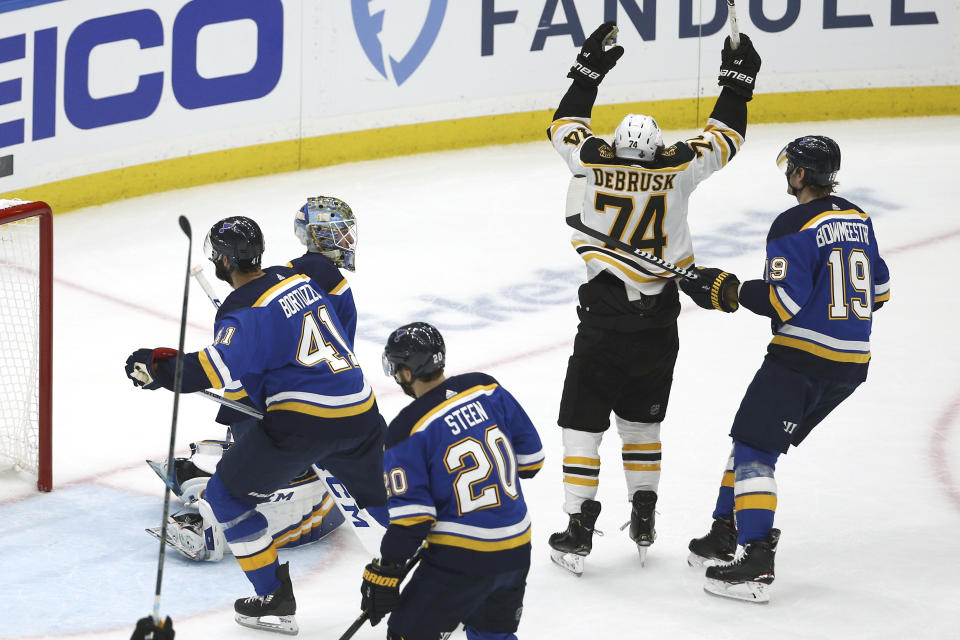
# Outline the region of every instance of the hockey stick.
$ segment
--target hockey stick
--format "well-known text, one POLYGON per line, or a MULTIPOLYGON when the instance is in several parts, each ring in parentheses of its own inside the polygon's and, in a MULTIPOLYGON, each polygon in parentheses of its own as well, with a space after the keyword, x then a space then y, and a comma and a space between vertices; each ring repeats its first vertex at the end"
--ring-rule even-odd
POLYGON ((202 265, 199 264, 192 267, 190 271, 190 275, 196 278, 198 283, 205 293, 213 305, 217 308, 221 307, 221 302, 209 282, 205 277, 202 265))
MULTIPOLYGON (((349 640, 369 618, 368 614, 364 609, 361 613, 344 633, 340 636, 338 640, 349 640)), ((402 583, 420 560, 424 546, 421 546, 410 560, 406 563, 403 575, 400 582, 402 583)))
MULTIPOLYGON (((181 215, 178 220, 180 228, 188 238, 188 248, 187 269, 185 277, 178 349, 175 363, 174 386, 174 397, 168 456, 167 460, 173 460, 176 436, 179 401, 183 370, 183 357, 187 316, 190 275, 190 259, 192 252, 192 235, 190 223, 186 217, 181 215)), ((152 616, 157 625, 161 624, 159 614, 162 582, 166 543, 166 534, 169 511, 171 487, 173 483, 174 473, 174 465, 169 463, 167 481, 164 495, 163 512, 159 540, 160 545, 154 603, 152 616)))
MULTIPOLYGON (((657 266, 662 269, 691 280, 696 280, 700 277, 695 271, 678 266, 655 255, 632 246, 622 241, 595 230, 583 223, 579 213, 566 216, 566 223, 571 227, 604 243, 629 254, 647 263, 657 266)), ((619 258, 634 268, 642 268, 638 264, 626 258, 619 258)))
POLYGON ((731 32, 731 46, 734 50, 738 48, 740 43, 740 36, 737 17, 736 13, 735 0, 727 0, 728 14, 731 32))

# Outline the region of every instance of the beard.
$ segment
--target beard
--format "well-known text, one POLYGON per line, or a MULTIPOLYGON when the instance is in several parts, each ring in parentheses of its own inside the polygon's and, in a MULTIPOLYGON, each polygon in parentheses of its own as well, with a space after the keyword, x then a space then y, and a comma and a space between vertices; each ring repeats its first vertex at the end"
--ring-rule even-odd
POLYGON ((412 398, 417 398, 412 388, 412 381, 410 382, 397 382, 403 391, 406 395, 412 398))
POLYGON ((215 264, 215 275, 218 279, 223 281, 233 286, 232 280, 230 274, 231 273, 228 266, 225 266, 222 262, 218 261, 215 264))

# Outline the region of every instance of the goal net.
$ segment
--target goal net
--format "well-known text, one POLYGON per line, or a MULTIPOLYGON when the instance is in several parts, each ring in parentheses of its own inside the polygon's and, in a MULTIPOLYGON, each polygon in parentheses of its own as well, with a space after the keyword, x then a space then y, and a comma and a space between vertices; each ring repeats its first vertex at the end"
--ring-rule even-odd
POLYGON ((52 324, 52 216, 49 206, 44 203, 0 199, 0 468, 15 467, 37 474, 39 490, 49 491, 51 487, 51 346, 52 324))

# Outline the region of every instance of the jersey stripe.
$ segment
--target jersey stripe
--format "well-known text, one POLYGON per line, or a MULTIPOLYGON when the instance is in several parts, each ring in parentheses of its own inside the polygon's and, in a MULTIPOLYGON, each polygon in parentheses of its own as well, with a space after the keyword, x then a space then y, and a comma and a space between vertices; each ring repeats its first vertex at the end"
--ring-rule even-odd
POLYGON ((771 344, 794 348, 828 360, 863 364, 869 362, 871 355, 868 353, 850 353, 837 351, 818 344, 782 335, 777 335, 772 339, 771 344))
POLYGON ((318 406, 301 402, 294 402, 292 401, 276 403, 267 407, 267 411, 277 411, 281 410, 301 413, 318 417, 330 418, 347 417, 361 414, 371 409, 374 405, 375 399, 372 393, 366 402, 360 404, 351 406, 335 408, 318 406))
POLYGON ((198 352, 198 359, 213 388, 222 388, 226 386, 225 382, 212 362, 208 352, 212 350, 215 354, 216 350, 212 347, 207 348, 198 352))
POLYGON ((811 218, 800 230, 805 230, 817 227, 822 223, 831 219, 838 219, 857 218, 865 220, 869 218, 866 214, 854 209, 835 211, 827 211, 811 218))
POLYGON ((254 303, 251 307, 265 307, 277 297, 281 295, 291 288, 310 281, 309 277, 303 274, 297 274, 285 279, 272 287, 262 294, 254 303))
POLYGON ((480 395, 492 395, 499 384, 494 383, 489 385, 478 385, 465 390, 441 403, 417 421, 412 428, 410 432, 411 435, 427 428, 431 422, 441 414, 445 413, 453 406, 457 404, 465 403, 480 395))

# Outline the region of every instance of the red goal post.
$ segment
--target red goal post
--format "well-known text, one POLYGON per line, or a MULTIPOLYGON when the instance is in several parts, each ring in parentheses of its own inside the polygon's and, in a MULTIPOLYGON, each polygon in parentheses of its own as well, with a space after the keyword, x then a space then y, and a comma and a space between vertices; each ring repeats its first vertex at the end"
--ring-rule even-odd
POLYGON ((0 467, 12 466, 36 474, 39 491, 50 491, 52 487, 52 286, 53 282, 52 211, 47 203, 0 199, 0 467))

